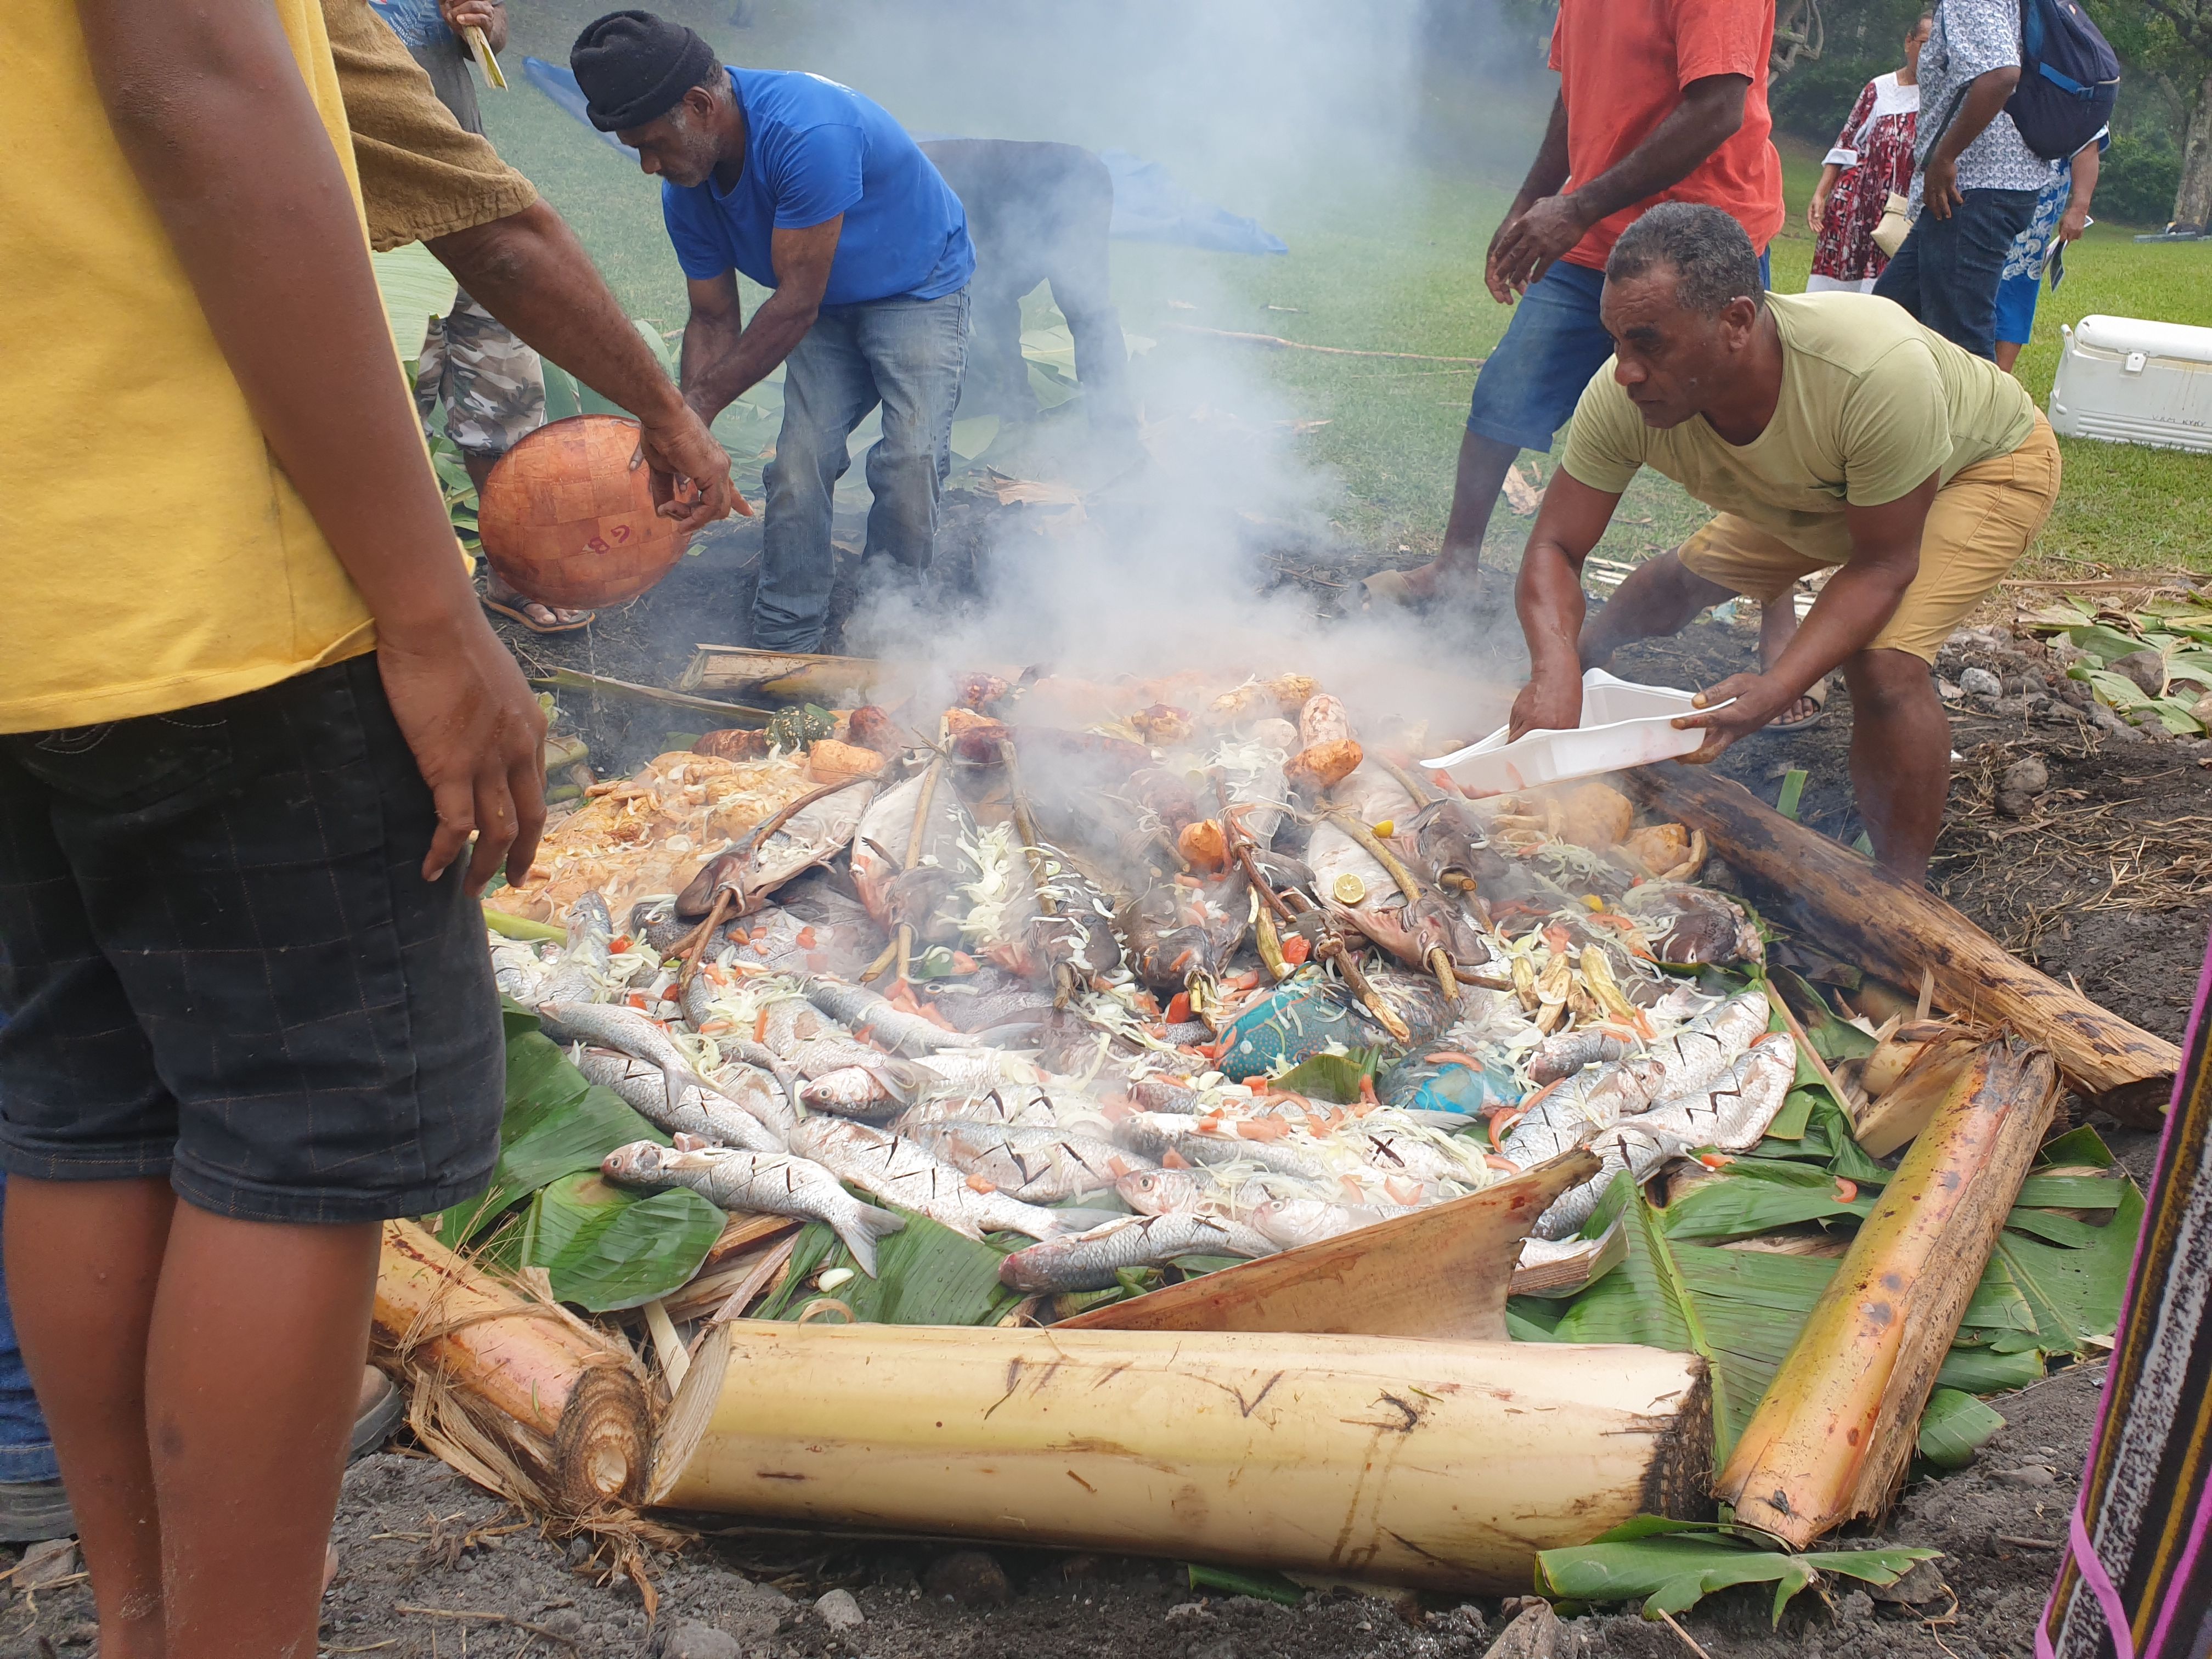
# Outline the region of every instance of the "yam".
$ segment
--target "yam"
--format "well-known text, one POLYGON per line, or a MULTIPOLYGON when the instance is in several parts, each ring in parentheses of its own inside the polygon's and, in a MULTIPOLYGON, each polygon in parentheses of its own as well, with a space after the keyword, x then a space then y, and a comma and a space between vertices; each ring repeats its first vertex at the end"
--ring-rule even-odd
POLYGON ((1343 703, 1334 696, 1323 693, 1310 697, 1301 708, 1298 722, 1303 746, 1309 749, 1322 744, 1352 741, 1354 736, 1352 722, 1343 703))
POLYGON ((1579 786, 1566 795, 1561 804, 1565 820, 1561 832, 1564 839, 1595 852, 1605 852, 1620 844, 1632 831, 1634 814, 1632 805, 1626 796, 1604 783, 1591 782, 1579 786))
POLYGON ((865 705, 852 711, 848 722, 847 740, 890 759, 898 755, 906 747, 896 725, 886 711, 874 705, 865 705))
POLYGON ((832 739, 824 739, 815 743, 808 751, 808 769, 817 781, 827 784, 847 779, 873 776, 881 772, 885 764, 885 757, 872 750, 832 739))

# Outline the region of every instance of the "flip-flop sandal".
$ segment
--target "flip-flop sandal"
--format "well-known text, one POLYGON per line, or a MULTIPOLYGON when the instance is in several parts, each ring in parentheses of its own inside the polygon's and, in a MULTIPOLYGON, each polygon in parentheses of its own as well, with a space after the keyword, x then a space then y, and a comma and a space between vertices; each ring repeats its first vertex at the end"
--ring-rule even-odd
POLYGON ((350 1438, 349 1458, 357 1457, 376 1449, 386 1440, 405 1413, 407 1405, 400 1390, 390 1379, 378 1373, 382 1386, 366 1406, 359 1407, 350 1438))
POLYGON ((1814 706, 1812 714, 1796 720, 1775 720, 1763 729, 1768 732, 1785 735, 1808 730, 1819 725, 1825 717, 1825 705, 1830 693, 1830 678, 1825 675, 1801 695, 1803 699, 1814 706))
POLYGON ((512 620, 532 632, 543 635, 580 630, 588 627, 595 618, 596 612, 587 611, 572 622, 545 624, 535 621, 522 610, 504 601, 479 594, 480 600, 486 609, 512 620))

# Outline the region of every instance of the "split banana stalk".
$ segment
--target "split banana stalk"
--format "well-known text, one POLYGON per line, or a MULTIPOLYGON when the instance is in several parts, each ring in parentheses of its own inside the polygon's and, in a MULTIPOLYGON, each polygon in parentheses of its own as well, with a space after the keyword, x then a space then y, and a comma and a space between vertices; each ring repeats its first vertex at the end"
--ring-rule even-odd
POLYGON ((631 1358, 550 1301, 538 1301, 481 1270, 410 1221, 386 1222, 374 1307, 373 1352, 384 1369, 413 1383, 415 1427, 447 1461, 517 1501, 534 1501, 551 1514, 576 1516, 642 1501, 653 1477, 653 1422, 646 1387, 631 1358))
POLYGON ((2059 1092, 2057 1066, 2048 1051, 2008 1036, 1983 1044, 1960 1069, 1812 1311, 1714 1488, 1740 1521, 1774 1534, 1799 1550, 1848 1521, 1885 1512, 1901 1484, 1917 1438, 1917 1426, 1941 1365, 2051 1116, 2059 1092))
POLYGON ((1583 1542, 1639 1513, 1698 1514, 1710 1455, 1710 1393, 1700 1358, 1650 1348, 1407 1340, 1346 1335, 823 1325, 741 1321, 717 1327, 701 1348, 663 1427, 657 1504, 801 1522, 897 1529, 1271 1567, 1467 1592, 1525 1589, 1539 1550, 1583 1542))

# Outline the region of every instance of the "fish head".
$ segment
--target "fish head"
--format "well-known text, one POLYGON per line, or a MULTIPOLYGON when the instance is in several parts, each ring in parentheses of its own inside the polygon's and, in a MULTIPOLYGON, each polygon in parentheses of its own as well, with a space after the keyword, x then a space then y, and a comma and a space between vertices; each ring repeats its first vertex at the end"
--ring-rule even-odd
POLYGON ((653 1182, 673 1162, 673 1150, 652 1141, 641 1140, 616 1148, 604 1157, 600 1166, 602 1174, 611 1181, 635 1184, 653 1182))
POLYGON ((1145 1170, 1121 1176, 1115 1183, 1115 1191, 1133 1210, 1142 1214, 1164 1214, 1185 1206, 1194 1199, 1200 1188, 1200 1179, 1189 1170, 1145 1170))

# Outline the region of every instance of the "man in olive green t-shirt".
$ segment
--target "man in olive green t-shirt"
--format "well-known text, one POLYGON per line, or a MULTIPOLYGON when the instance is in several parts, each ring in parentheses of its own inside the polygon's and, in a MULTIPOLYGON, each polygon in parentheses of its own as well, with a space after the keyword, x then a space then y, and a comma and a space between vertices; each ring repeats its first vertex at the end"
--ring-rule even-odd
POLYGON ((1856 714, 1850 765, 1860 811, 1881 864, 1909 880, 1923 879, 1948 798, 1950 729, 1929 675, 1942 642, 2014 565, 2048 515, 2059 488, 2060 457, 2047 422, 2016 381, 1926 329, 1890 301, 1850 292, 1779 297, 1763 293, 1750 240, 1733 218, 1705 205, 1670 202, 1632 225, 1611 253, 1601 311, 1617 356, 1587 386, 1522 561, 1516 599, 1533 674, 1514 704, 1511 734, 1578 724, 1583 669, 1603 665, 1623 643, 1676 631, 1705 608, 1736 594, 1785 604, 1797 579, 1823 567, 1837 567, 1800 629, 1759 673, 1737 675, 1709 690, 1677 726, 1706 730, 1702 762, 1767 724, 1840 666, 1856 714), (1588 623, 1578 574, 1632 477, 1647 465, 1720 514, 1680 549, 1641 565, 1588 623))

